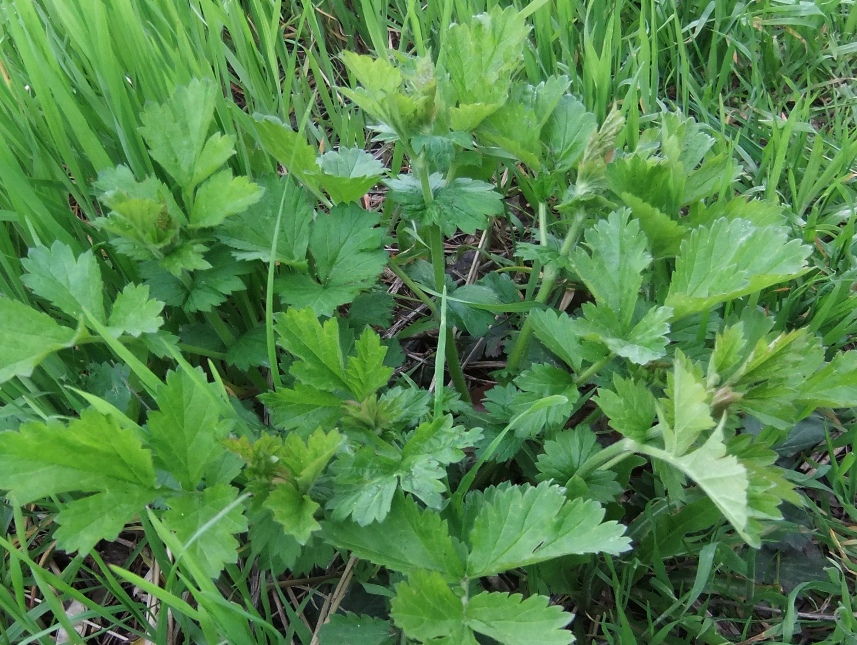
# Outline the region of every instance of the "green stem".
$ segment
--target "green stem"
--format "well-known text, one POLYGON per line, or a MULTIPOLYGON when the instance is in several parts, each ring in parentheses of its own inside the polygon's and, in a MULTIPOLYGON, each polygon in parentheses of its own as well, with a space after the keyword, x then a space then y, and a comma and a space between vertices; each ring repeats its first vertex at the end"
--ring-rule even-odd
POLYGON ((622 439, 601 450, 586 460, 574 474, 583 480, 595 471, 605 467, 608 463, 613 464, 618 462, 634 453, 633 447, 628 440, 622 439))
POLYGON ((414 294, 432 313, 436 317, 438 313, 434 303, 425 293, 404 271, 398 264, 395 259, 391 257, 389 261, 388 265, 391 270, 414 294))
MULTIPOLYGON (((524 323, 507 360, 506 372, 513 375, 518 371, 527 351, 533 331, 531 320, 528 315, 524 323)), ((586 218, 586 213, 582 210, 578 210, 574 215, 570 226, 560 250, 560 256, 568 257, 576 242, 586 218)), ((555 264, 548 264, 544 270, 543 280, 534 300, 540 304, 545 304, 549 298, 551 293, 560 274, 560 268, 555 264)), ((539 208, 540 224, 542 219, 542 210, 547 207, 540 203, 539 208)), ((543 244, 547 244, 546 235, 543 244)))
POLYGON ((601 359, 582 372, 580 375, 575 378, 575 385, 579 386, 584 384, 595 374, 605 366, 613 359, 614 356, 611 352, 611 354, 601 359))

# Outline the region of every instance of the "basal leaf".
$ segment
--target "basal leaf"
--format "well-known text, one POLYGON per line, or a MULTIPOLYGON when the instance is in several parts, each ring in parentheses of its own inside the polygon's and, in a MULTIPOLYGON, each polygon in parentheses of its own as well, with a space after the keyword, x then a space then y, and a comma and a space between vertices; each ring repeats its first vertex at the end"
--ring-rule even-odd
POLYGON ((107 490, 72 501, 65 505, 55 517, 59 526, 54 536, 65 551, 76 551, 82 554, 90 552, 100 540, 114 541, 129 521, 160 494, 151 488, 124 485, 116 483, 107 490))
POLYGON ((566 171, 573 167, 582 155, 589 139, 598 127, 594 114, 587 112, 584 105, 573 96, 567 95, 562 98, 557 106, 551 113, 541 133, 542 142, 546 146, 549 165, 557 171, 566 171))
POLYGON ((387 349, 381 345, 380 336, 367 327, 355 344, 356 354, 348 358, 346 371, 344 375, 349 389, 359 402, 386 385, 392 374, 393 370, 383 364, 387 349))
POLYGON ((276 391, 260 395, 260 399, 268 408, 271 415, 271 422, 275 427, 288 430, 310 427, 329 427, 337 423, 343 414, 343 400, 334 394, 296 383, 293 388, 282 388, 276 391))
POLYGON ((595 433, 585 427, 579 427, 563 431, 544 443, 544 452, 538 457, 536 465, 539 472, 537 481, 552 481, 567 488, 570 497, 582 497, 600 502, 612 501, 625 491, 617 481, 615 473, 609 470, 597 470, 579 477, 578 472, 586 461, 601 451, 595 433))
POLYGON ((649 389, 643 382, 623 378, 615 374, 613 380, 614 391, 603 387, 599 389, 598 394, 594 400, 609 419, 611 427, 627 437, 641 442, 645 441, 648 434, 652 427, 656 414, 656 399, 649 389))
POLYGON ((580 340, 568 314, 548 309, 532 311, 529 316, 535 335, 545 347, 573 369, 577 370, 581 367, 582 357, 579 350, 580 340))
POLYGON ((233 177, 231 170, 227 169, 217 173, 202 184, 196 194, 189 219, 190 228, 204 228, 215 227, 221 223, 228 217, 244 211, 261 199, 263 192, 261 187, 253 183, 245 176, 233 177))
POLYGON ((33 370, 45 357, 54 352, 72 346, 79 335, 73 328, 61 326, 50 316, 34 309, 25 304, 0 296, 0 384, 16 376, 30 376, 33 370))
POLYGON ((234 256, 242 260, 259 260, 270 262, 275 228, 279 217, 280 223, 274 261, 293 267, 305 268, 310 229, 314 216, 314 211, 305 191, 288 176, 265 175, 257 182, 265 190, 259 202, 245 210, 226 219, 216 232, 218 239, 231 248, 234 256))
POLYGON ((102 324, 105 320, 105 312, 103 296, 104 287, 99 266, 92 251, 87 251, 76 258, 70 247, 56 240, 50 249, 42 247, 29 249, 27 258, 20 261, 27 272, 20 280, 37 295, 43 298, 74 319, 79 318, 84 310, 88 311, 102 324))
POLYGON ((727 220, 722 217, 709 226, 695 229, 682 244, 665 304, 674 308, 674 319, 704 310, 726 301, 741 297, 795 277, 802 272, 811 249, 796 239, 789 240, 785 230, 777 227, 757 227, 742 219, 727 220))
POLYGON ((669 322, 673 310, 667 307, 652 307, 630 330, 624 329, 621 322, 617 319, 613 310, 603 306, 585 302, 582 308, 585 317, 571 320, 569 325, 580 337, 603 343, 612 353, 626 358, 636 364, 644 365, 665 355, 668 342, 669 322))
POLYGON ((800 390, 800 399, 814 407, 849 408, 857 406, 857 351, 852 350, 838 354, 827 364, 807 381, 800 390))
POLYGON ((292 354, 298 359, 290 368, 290 372, 301 384, 327 391, 348 390, 348 384, 345 379, 345 365, 339 338, 339 328, 336 319, 329 319, 322 325, 312 310, 291 308, 283 314, 278 314, 276 324, 280 345, 292 354))
MULTIPOLYGON (((212 404, 212 398, 218 397, 217 391, 213 385, 208 385, 210 392, 205 392, 191 375, 182 370, 168 373, 165 383, 157 393, 156 398, 159 410, 149 413, 148 425, 151 436, 150 442, 160 462, 179 482, 185 490, 195 490, 207 468, 224 455, 225 449, 221 442, 228 432, 228 427, 221 421, 218 408, 212 404)), ((206 380, 204 373, 197 367, 198 379, 206 380)))
POLYGON ((503 10, 496 6, 491 12, 476 16, 467 24, 455 24, 450 27, 446 35, 443 61, 442 65, 450 75, 450 81, 456 92, 460 104, 486 103, 502 103, 508 91, 513 73, 521 62, 524 42, 529 29, 520 13, 513 6, 503 10))
POLYGON ((356 556, 398 571, 409 572, 421 569, 437 572, 450 581, 459 580, 464 574, 464 566, 455 544, 449 534, 446 524, 435 511, 421 511, 415 502, 398 493, 393 502, 391 510, 384 523, 375 523, 362 527, 353 522, 323 522, 322 527, 324 538, 336 547, 351 550, 356 556))
POLYGON ((20 503, 25 504, 46 496, 72 491, 105 492, 119 486, 151 491, 155 489, 155 474, 150 453, 142 447, 140 440, 133 430, 119 425, 113 417, 103 415, 90 409, 66 426, 58 422, 32 422, 24 425, 17 431, 0 433, 0 488, 10 491, 20 503))
POLYGON ((304 136, 294 131, 276 117, 256 114, 253 117, 253 124, 257 135, 264 149, 286 168, 289 174, 309 188, 317 192, 320 172, 316 161, 317 155, 315 149, 308 144, 304 136))
POLYGON ((236 535, 247 531, 248 525, 241 504, 233 506, 229 511, 225 510, 237 500, 238 490, 225 484, 217 484, 199 492, 189 493, 172 498, 168 501, 169 509, 164 515, 164 522, 182 543, 184 551, 174 554, 177 558, 190 557, 197 563, 205 574, 213 578, 219 576, 225 565, 236 562, 238 557, 237 551, 239 544, 236 535))
POLYGON ((575 640, 571 632, 564 629, 573 618, 559 606, 550 604, 550 600, 544 596, 534 595, 524 599, 521 594, 515 594, 483 592, 471 597, 464 611, 466 625, 477 632, 485 635, 504 645, 530 645, 537 643, 544 645, 568 645, 575 640))
POLYGON ((645 236, 641 234, 639 224, 634 220, 630 220, 628 211, 612 212, 606 220, 602 220, 587 231, 585 238, 589 253, 579 247, 572 256, 572 266, 594 296, 598 304, 612 310, 623 329, 629 330, 642 280, 642 272, 651 263, 651 257, 646 249, 645 236))
POLYGON ((302 494, 291 483, 282 483, 275 486, 264 501, 263 506, 271 511, 275 519, 289 535, 293 536, 301 545, 305 545, 315 531, 319 530, 320 526, 313 515, 321 507, 308 496, 302 494))
POLYGON ((334 203, 345 203, 355 201, 364 196, 367 191, 374 186, 385 171, 384 165, 364 150, 355 148, 345 148, 338 151, 331 151, 319 156, 317 162, 323 174, 320 181, 323 188, 330 196, 334 203))
POLYGON ((294 480, 301 492, 307 492, 318 478, 343 441, 342 435, 334 429, 326 433, 319 427, 304 442, 297 433, 289 434, 284 441, 282 450, 278 455, 280 460, 291 472, 294 476, 294 480))
POLYGON ((127 284, 114 301, 107 324, 112 333, 116 335, 126 334, 135 337, 148 333, 156 333, 164 321, 161 315, 164 307, 162 302, 149 298, 149 286, 143 285, 127 284))
POLYGON ((349 614, 334 614, 330 616, 330 620, 319 629, 319 645, 393 645, 393 630, 390 622, 366 615, 349 614))
POLYGON ((667 375, 667 392, 666 411, 669 423, 663 427, 664 444, 667 451, 677 455, 682 455, 691 447, 702 432, 715 426, 715 422, 711 415, 708 393, 704 385, 694 373, 691 366, 680 352, 676 358, 674 371, 667 375))
POLYGON ((442 576, 438 572, 416 570, 409 577, 408 581, 396 585, 396 595, 392 601, 391 617, 408 637, 425 641, 430 639, 441 638, 450 639, 444 642, 465 645, 476 645, 477 642, 465 624, 464 616, 465 606, 461 599, 454 595, 442 576))
POLYGON ((567 501, 560 487, 543 483, 536 486, 505 486, 488 489, 484 494, 471 492, 466 502, 475 509, 472 524, 468 533, 470 552, 467 563, 467 575, 473 579, 566 555, 603 552, 617 554, 629 549, 629 540, 623 536, 624 528, 614 522, 602 523, 604 511, 596 502, 579 500, 567 501))
MULTIPOLYGON (((187 190, 192 188, 194 176, 203 173, 197 173, 195 167, 205 145, 206 137, 213 118, 218 88, 209 80, 202 81, 195 79, 187 85, 176 88, 166 103, 147 105, 141 117, 143 125, 140 130, 152 156, 176 181, 180 186, 187 190)), ((211 164, 211 159, 218 156, 217 150, 222 142, 218 141, 210 149, 202 166, 208 168, 211 164)))

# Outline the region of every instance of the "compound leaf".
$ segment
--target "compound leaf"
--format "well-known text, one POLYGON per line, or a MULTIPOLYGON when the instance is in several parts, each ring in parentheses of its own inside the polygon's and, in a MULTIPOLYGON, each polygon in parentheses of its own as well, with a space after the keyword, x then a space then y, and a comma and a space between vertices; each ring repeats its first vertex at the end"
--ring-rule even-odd
POLYGON ((299 309, 291 308, 284 313, 277 316, 276 327, 279 337, 279 344, 298 359, 290 368, 290 373, 303 385, 325 391, 348 390, 348 384, 344 379, 345 365, 339 338, 339 327, 336 319, 330 319, 321 324, 312 309, 299 309))
POLYGON ((229 169, 216 173, 201 185, 195 196, 189 219, 189 228, 204 228, 217 226, 228 217, 244 211, 261 199, 264 190, 244 176, 234 177, 229 169))
POLYGON ((535 642, 544 645, 568 645, 575 641, 572 633, 564 628, 573 618, 559 606, 552 605, 546 596, 534 595, 524 599, 521 594, 515 594, 482 592, 470 599, 464 612, 466 624, 475 631, 485 635, 505 645, 530 645, 535 642))
POLYGON ((295 538, 303 546, 320 527, 314 516, 320 506, 309 497, 303 494, 293 485, 289 483, 281 483, 274 488, 263 502, 263 506, 272 512, 275 520, 284 528, 287 533, 295 538))
POLYGON ((357 200, 376 184, 385 170, 384 165, 364 150, 355 148, 345 148, 338 151, 330 151, 320 156, 317 160, 318 165, 323 173, 320 181, 322 186, 335 203, 345 203, 357 200))

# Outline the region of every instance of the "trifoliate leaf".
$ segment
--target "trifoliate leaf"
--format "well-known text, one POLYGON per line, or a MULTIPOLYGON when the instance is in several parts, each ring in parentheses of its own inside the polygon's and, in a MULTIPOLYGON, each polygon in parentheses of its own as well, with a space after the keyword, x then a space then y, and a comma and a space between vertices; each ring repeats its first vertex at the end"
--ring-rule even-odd
POLYGON ((242 260, 259 260, 270 262, 274 234, 278 218, 280 222, 274 261, 298 268, 305 268, 310 229, 314 215, 314 211, 305 191, 288 176, 265 175, 257 182, 265 190, 260 201, 243 212, 231 216, 218 228, 216 235, 221 242, 231 248, 234 256, 242 260))
POLYGON ((323 173, 321 180, 321 185, 335 203, 343 203, 355 201, 362 197, 370 188, 376 184, 381 176, 386 171, 384 165, 364 150, 355 148, 345 148, 338 151, 331 151, 319 156, 317 162, 323 173))
POLYGON ((329 621, 319 630, 319 645, 394 645, 392 625, 387 621, 365 615, 349 614, 332 614, 329 621))
POLYGON ((58 514, 56 518, 59 527, 53 536, 65 551, 76 551, 82 554, 90 552, 100 540, 114 541, 127 523, 147 505, 159 496, 158 492, 150 488, 125 485, 117 483, 111 485, 110 489, 69 502, 58 514))
POLYGON ((114 417, 105 416, 91 409, 85 411, 67 426, 57 422, 33 422, 26 424, 17 432, 0 433, 0 488, 10 491, 22 505, 46 496, 72 491, 105 492, 119 485, 152 491, 155 486, 155 474, 150 453, 142 447, 140 440, 133 430, 120 426, 114 417))
POLYGON ((669 307, 653 307, 629 330, 624 330, 614 311, 604 306, 585 303, 582 308, 584 316, 570 321, 570 326, 580 337, 601 342, 613 353, 626 358, 636 364, 644 365, 665 355, 668 342, 669 325, 668 321, 672 313, 669 307))
POLYGON ((648 247, 655 258, 674 257, 678 252, 682 241, 687 234, 687 228, 680 224, 656 207, 644 201, 635 195, 624 191, 620 196, 622 200, 631 210, 632 215, 638 222, 648 241, 648 247))
POLYGON ((451 538, 446 524, 435 511, 421 511, 415 502, 398 493, 394 500, 389 514, 383 523, 375 523, 362 527, 353 522, 322 522, 323 537, 336 547, 350 550, 357 556, 397 571, 407 572, 423 569, 440 573, 449 581, 458 581, 464 574, 464 567, 455 542, 451 538))
POLYGON ((329 319, 322 325, 312 310, 291 308, 283 314, 278 314, 276 324, 280 345, 297 358, 290 368, 290 373, 303 385, 327 391, 348 390, 348 384, 345 379, 345 365, 339 338, 339 327, 336 319, 329 319))
POLYGON ((135 337, 148 333, 156 333, 164 321, 161 315, 164 307, 162 302, 149 298, 149 286, 128 284, 117 297, 113 304, 107 324, 111 332, 116 335, 126 334, 135 337))
POLYGON ((168 373, 166 383, 157 391, 156 399, 159 410, 149 413, 148 425, 151 436, 150 442, 164 468, 170 472, 186 490, 195 490, 207 468, 224 455, 225 449, 221 442, 228 432, 228 428, 220 418, 218 407, 211 402, 219 396, 214 385, 208 384, 209 391, 205 392, 196 381, 207 379, 200 369, 196 368, 198 379, 194 378, 184 370, 168 373))
POLYGON ((642 280, 642 273, 652 260, 646 249, 645 237, 641 233, 639 225, 635 220, 630 220, 628 211, 612 212, 607 219, 599 221, 595 226, 587 230, 585 241, 591 252, 578 248, 572 256, 572 266, 594 296, 598 304, 612 310, 623 330, 629 330, 642 280))
POLYGON ((48 301, 63 312, 75 319, 81 316, 85 309, 100 323, 105 322, 105 311, 103 297, 104 288, 100 268, 92 251, 87 251, 76 258, 70 247, 56 240, 50 249, 42 247, 29 249, 27 258, 20 261, 27 272, 20 280, 37 295, 48 301))
POLYGON ((213 578, 218 576, 226 564, 237 562, 237 551, 239 544, 234 535, 247 531, 248 524, 243 512, 243 506, 238 504, 226 511, 229 506, 234 504, 238 495, 238 490, 225 484, 219 484, 199 492, 189 493, 172 498, 168 501, 169 509, 164 515, 164 522, 168 528, 172 530, 185 548, 182 552, 174 553, 177 558, 188 557, 193 559, 201 568, 203 572, 213 578))
POLYGON ((401 458, 392 446, 386 445, 385 448, 394 455, 377 454, 374 448, 363 447, 353 455, 343 455, 333 464, 331 469, 335 478, 335 493, 328 506, 332 511, 332 518, 337 521, 344 520, 350 516, 358 525, 363 526, 384 521, 390 511, 394 497, 399 485, 401 458))
POLYGON ((249 181, 247 177, 233 177, 231 170, 227 169, 217 173, 202 184, 196 194, 189 219, 190 228, 216 227, 228 217, 244 211, 261 199, 263 192, 261 187, 249 181))
POLYGON ((0 384, 16 376, 30 376, 33 370, 45 357, 54 352, 72 346, 79 335, 73 328, 61 326, 50 316, 17 301, 0 296, 0 384))
POLYGON ((302 495, 291 483, 282 483, 275 486, 262 505, 271 511, 275 519, 289 535, 293 536, 301 545, 305 545, 315 531, 319 530, 320 526, 313 515, 321 507, 307 495, 302 495))
POLYGON ((613 383, 615 392, 605 388, 600 388, 598 394, 594 400, 610 420, 610 426, 626 437, 642 442, 646 440, 647 434, 651 430, 656 414, 656 401, 654 396, 643 382, 627 379, 614 374, 613 383))
POLYGON ((583 104, 573 96, 567 95, 562 98, 557 106, 550 115, 541 133, 541 140, 547 148, 549 166, 558 171, 567 171, 580 159, 588 141, 597 128, 597 123, 594 114, 587 112, 583 104))
POLYGON ((707 309, 726 301, 741 297, 795 277, 802 272, 811 249, 796 239, 789 240, 784 229, 773 227, 757 227, 741 219, 728 220, 721 218, 708 227, 696 228, 682 244, 665 305, 673 307, 676 319, 707 309))
POLYGON ((467 576, 477 578, 571 554, 594 553, 602 552, 616 554, 628 550, 630 542, 623 534, 625 528, 615 522, 602 522, 605 512, 596 502, 577 499, 568 502, 560 487, 543 483, 536 486, 505 486, 489 489, 483 493, 471 493, 465 502, 471 509, 466 512, 473 517, 467 537, 470 550, 467 562, 467 576))
POLYGON ((618 195, 628 194, 668 215, 677 217, 687 173, 683 167, 677 167, 665 159, 653 158, 645 159, 638 155, 629 155, 615 161, 606 167, 606 178, 609 188, 618 195))
POLYGON ((572 633, 564 629, 573 617, 564 612, 561 606, 551 605, 549 599, 544 596, 534 595, 524 599, 521 594, 494 593, 482 592, 470 599, 464 612, 466 624, 475 631, 485 635, 505 645, 529 645, 536 643, 543 645, 568 645, 575 641, 572 633))
POLYGON ((268 361, 266 330, 264 325, 260 325, 251 329, 239 337, 227 350, 225 360, 239 369, 246 371, 252 366, 259 366, 268 367, 268 361))

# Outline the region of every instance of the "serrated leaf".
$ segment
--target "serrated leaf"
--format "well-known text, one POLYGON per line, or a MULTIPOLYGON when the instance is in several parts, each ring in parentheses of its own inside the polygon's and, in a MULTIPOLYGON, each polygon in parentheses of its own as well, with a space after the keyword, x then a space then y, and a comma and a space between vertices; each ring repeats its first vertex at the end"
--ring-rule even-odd
POLYGON ((537 486, 506 486, 488 489, 484 494, 470 494, 466 503, 476 509, 468 536, 470 551, 467 563, 467 576, 477 578, 571 554, 606 552, 614 555, 629 549, 630 540, 622 536, 625 528, 614 522, 601 523, 605 512, 596 502, 579 500, 567 501, 561 488, 544 483, 537 486))
POLYGON ((113 304, 107 324, 111 332, 117 336, 125 334, 135 337, 148 333, 156 333, 164 321, 161 315, 164 307, 162 302, 149 298, 149 286, 143 285, 127 284, 123 290, 117 297, 113 304))
POLYGON ((205 392, 198 384, 198 379, 207 380, 202 370, 196 368, 197 380, 183 370, 167 374, 166 383, 157 391, 156 400, 160 410, 149 413, 148 425, 151 436, 150 442, 164 468, 176 478, 185 490, 195 490, 208 466, 222 457, 226 450, 220 441, 228 434, 228 427, 221 421, 218 408, 212 404, 212 398, 219 396, 213 383, 208 385, 209 392, 205 392))
POLYGON ((387 260, 387 254, 381 248, 383 231, 376 227, 379 217, 350 203, 334 207, 329 214, 319 216, 314 225, 310 238, 310 250, 315 263, 316 280, 305 274, 288 274, 278 279, 278 290, 281 298, 285 303, 300 307, 312 306, 319 315, 331 315, 336 307, 351 301, 360 291, 369 287, 381 273, 387 260))
POLYGON ((668 342, 669 320, 673 311, 668 307, 653 307, 629 330, 623 329, 622 323, 616 317, 614 311, 604 306, 585 303, 582 308, 584 317, 569 321, 572 329, 583 338, 602 342, 612 353, 626 358, 636 364, 644 365, 665 355, 668 342))
POLYGON ((577 474, 586 461, 601 451, 595 433, 584 426, 558 433, 553 439, 545 442, 544 451, 537 459, 538 481, 553 481, 568 488, 573 485, 575 491, 568 490, 568 497, 584 497, 600 502, 608 502, 613 500, 625 490, 615 479, 615 472, 608 470, 597 470, 581 477, 577 474))
POLYGON ((464 603, 454 595, 441 575, 436 572, 415 570, 409 577, 408 581, 397 584, 395 588, 396 594, 392 601, 391 616, 397 625, 411 638, 423 640, 446 637, 451 638, 450 643, 475 644, 475 640, 464 622, 464 603))
POLYGON ((606 220, 601 220, 593 227, 587 230, 585 237, 588 253, 579 247, 571 257, 572 266, 594 296, 598 304, 608 307, 615 315, 622 329, 629 329, 634 312, 639 290, 642 283, 642 272, 651 263, 651 257, 646 249, 645 239, 636 220, 629 220, 628 210, 612 212, 606 220))
POLYGON ((76 551, 82 554, 90 552, 100 540, 114 541, 127 523, 160 494, 153 489, 119 484, 114 484, 110 489, 72 501, 65 505, 55 517, 59 527, 53 536, 65 551, 76 551))
MULTIPOLYGON (((151 155, 176 181, 179 185, 188 190, 192 188, 196 162, 204 147, 207 133, 213 118, 217 88, 210 80, 201 81, 194 78, 188 85, 176 88, 166 103, 147 105, 141 117, 143 125, 140 129, 151 155)), ((208 168, 211 164, 211 158, 218 156, 215 150, 221 147, 213 143, 206 160, 201 166, 208 168)))
POLYGON ((262 505, 271 511, 275 519, 289 535, 293 536, 301 545, 305 545, 315 531, 319 530, 320 526, 313 515, 321 507, 309 497, 300 493, 294 486, 288 483, 281 483, 274 487, 265 500, 262 505))
POLYGON ((848 408, 857 406, 857 351, 852 350, 838 354, 833 359, 807 381, 800 390, 800 399, 804 402, 809 403, 815 407, 848 408))
POLYGON ((105 320, 105 313, 103 297, 104 288, 100 269, 92 251, 87 251, 76 258, 70 247, 56 240, 50 249, 43 247, 31 248, 26 259, 21 259, 21 265, 28 271, 20 280, 35 293, 75 319, 81 316, 85 309, 102 324, 105 320))
POLYGON ((339 338, 339 327, 336 319, 329 319, 322 325, 312 310, 290 308, 286 313, 277 315, 276 328, 279 338, 279 344, 298 359, 290 368, 290 372, 302 385, 326 391, 348 390, 348 384, 345 379, 345 365, 339 338))
POLYGON ((702 432, 716 426, 711 414, 708 391, 694 373, 689 363, 680 352, 676 358, 674 371, 667 375, 667 414, 669 423, 663 427, 664 446, 667 451, 676 455, 682 455, 691 447, 702 432))
POLYGON ((7 432, 0 434, 0 488, 10 491, 22 505, 46 496, 69 491, 104 492, 119 486, 131 487, 151 491, 155 486, 155 474, 150 453, 142 447, 139 437, 130 429, 119 425, 115 418, 90 410, 86 410, 67 426, 57 422, 33 422, 23 425, 19 432, 7 432))
POLYGON ((444 44, 443 65, 448 73, 460 104, 486 103, 502 103, 508 91, 512 74, 520 63, 523 52, 523 47, 529 28, 520 13, 513 6, 502 10, 496 6, 491 12, 476 16, 467 24, 454 24, 448 30, 444 44))
POLYGON ((329 621, 319 630, 319 645, 393 645, 393 630, 391 624, 387 621, 365 615, 349 614, 332 614, 329 621))
POLYGON ((623 192, 620 196, 623 202, 630 208, 634 218, 638 221, 648 241, 648 247, 655 258, 671 257, 677 254, 688 229, 680 224, 656 207, 644 201, 631 193, 623 192))
POLYGON ((189 219, 189 228, 200 228, 215 227, 221 223, 228 217, 242 212, 260 200, 264 190, 244 176, 233 177, 231 170, 226 169, 212 176, 200 186, 195 196, 189 219))
POLYGON ((260 201, 248 209, 225 220, 216 233, 218 240, 231 248, 234 256, 242 260, 260 260, 271 263, 271 251, 276 224, 279 216, 280 222, 274 261, 290 266, 306 268, 306 254, 309 242, 310 229, 314 216, 314 211, 305 191, 288 176, 265 175, 257 182, 265 190, 260 201))
POLYGON ((502 196, 496 192, 491 184, 467 178, 457 178, 447 184, 440 174, 434 174, 429 178, 433 199, 430 204, 425 203, 420 185, 417 179, 411 175, 401 175, 397 178, 387 181, 392 199, 401 203, 407 216, 425 225, 438 225, 445 235, 451 236, 458 230, 471 234, 487 225, 488 216, 497 215, 503 212, 502 196))
POLYGON ((384 165, 364 150, 355 148, 345 148, 338 151, 330 151, 320 156, 316 161, 322 172, 321 185, 335 203, 345 203, 355 201, 362 197, 370 188, 376 184, 385 171, 384 165))
POLYGON ((276 117, 257 114, 253 114, 253 124, 258 138, 262 144, 263 148, 285 167, 289 174, 309 188, 317 190, 320 172, 316 160, 317 156, 314 148, 308 144, 304 136, 294 131, 276 117))
POLYGON ((266 405, 270 411, 272 424, 276 427, 288 430, 309 427, 328 427, 336 424, 343 414, 343 401, 336 395, 297 383, 291 388, 282 388, 274 392, 260 395, 260 401, 266 405))
POLYGON ((811 249, 796 239, 789 240, 785 230, 775 227, 757 227, 744 220, 720 218, 709 226, 695 229, 682 244, 665 305, 673 307, 675 319, 710 308, 718 304, 753 293, 801 274, 811 249))
POLYGON ((397 571, 407 572, 423 569, 440 573, 448 580, 459 580, 464 574, 464 566, 445 523, 435 511, 421 511, 415 502, 400 494, 395 497, 389 514, 383 523, 375 523, 362 527, 353 522, 322 522, 323 537, 336 547, 350 550, 357 556, 397 571))
POLYGON ((558 171, 567 171, 580 159, 588 141, 597 129, 597 122, 594 114, 587 112, 584 105, 573 96, 567 95, 562 98, 557 106, 550 115, 541 133, 542 142, 546 145, 551 166, 558 171))
POLYGON ((279 454, 279 460, 292 472, 299 491, 307 492, 321 474, 327 464, 334 455, 344 439, 336 430, 325 432, 318 427, 304 442, 296 433, 290 434, 284 440, 283 449, 279 454))
POLYGON ((380 342, 380 337, 367 327, 355 344, 356 355, 349 357, 346 370, 344 375, 349 391, 353 393, 357 400, 361 401, 387 384, 393 372, 392 368, 387 367, 383 363, 387 350, 380 342))
POLYGON ((567 313, 547 309, 532 311, 529 316, 535 335, 546 348, 573 369, 577 370, 581 367, 582 357, 579 350, 580 346, 580 340, 567 313))
POLYGON ((59 325, 53 318, 22 303, 0 296, 0 384, 16 376, 30 376, 33 370, 45 357, 54 352, 72 346, 78 337, 78 332, 71 328, 59 325))
POLYGON ((182 552, 174 554, 178 557, 191 557, 201 568, 204 573, 213 578, 218 577, 226 564, 237 562, 237 551, 239 544, 234 535, 247 531, 248 525, 243 512, 243 507, 239 504, 224 513, 228 507, 237 500, 238 490, 226 484, 219 484, 199 492, 189 493, 168 500, 169 509, 164 515, 164 522, 168 528, 172 530, 185 548, 182 552))
POLYGON ((627 379, 614 374, 613 383, 615 392, 605 388, 600 388, 598 394, 594 400, 610 420, 611 427, 627 437, 637 441, 644 442, 656 416, 656 401, 654 396, 643 382, 627 379))
POLYGON ((524 599, 521 594, 481 592, 470 599, 464 612, 466 624, 475 631, 485 635, 505 645, 531 645, 536 642, 542 645, 568 645, 575 640, 571 632, 564 629, 573 617, 564 612, 561 606, 551 605, 549 599, 543 596, 534 595, 524 599))

